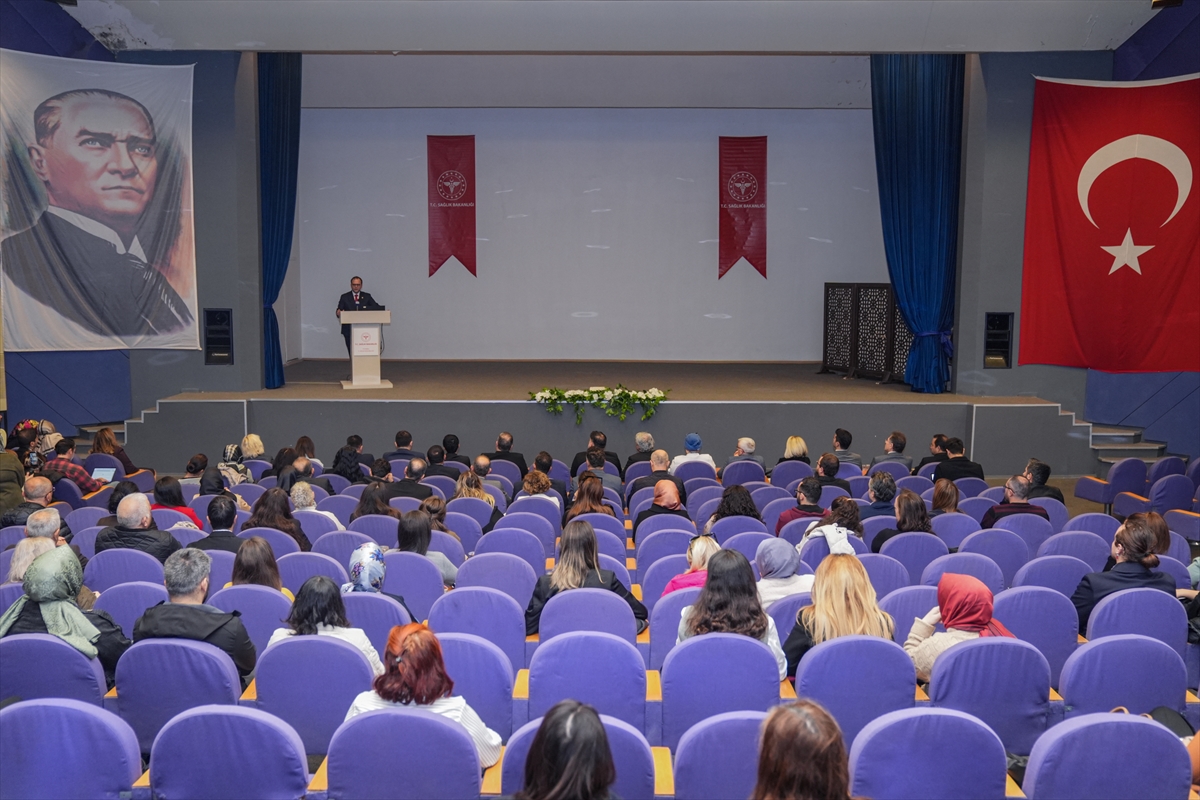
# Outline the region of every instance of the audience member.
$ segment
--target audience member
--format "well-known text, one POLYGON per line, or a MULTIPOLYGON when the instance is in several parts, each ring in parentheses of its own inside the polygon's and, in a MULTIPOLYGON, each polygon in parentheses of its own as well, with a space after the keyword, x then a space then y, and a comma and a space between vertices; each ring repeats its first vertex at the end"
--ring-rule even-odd
POLYGON ((571 477, 577 477, 581 465, 588 461, 586 452, 593 447, 598 448, 604 452, 604 459, 617 467, 620 476, 623 480, 623 473, 619 456, 614 452, 606 451, 607 437, 602 431, 595 430, 590 433, 587 447, 575 455, 572 461, 570 471, 571 477))
POLYGON ((1101 599, 1115 592, 1132 588, 1156 588, 1174 595, 1176 590, 1175 579, 1165 573, 1151 571, 1161 563, 1157 552, 1159 545, 1156 527, 1166 527, 1159 514, 1152 512, 1131 514, 1115 533, 1110 553, 1116 564, 1110 571, 1089 573, 1082 578, 1071 598, 1078 614, 1080 634, 1086 635, 1090 614, 1101 599))
POLYGON ((399 520, 401 512, 389 504, 386 489, 386 484, 374 483, 365 487, 360 495, 359 502, 349 516, 349 520, 352 524, 359 517, 370 515, 389 516, 399 520))
POLYGON ((897 490, 895 480, 891 474, 881 470, 871 475, 869 481, 868 495, 869 505, 860 508, 860 518, 864 520, 876 516, 885 516, 892 515, 894 510, 893 503, 897 490))
POLYGON ((236 524, 237 508, 229 498, 219 495, 209 502, 207 513, 208 520, 212 530, 210 534, 196 541, 190 546, 202 550, 221 550, 236 554, 244 540, 236 536, 232 528, 236 524))
POLYGON ((563 510, 563 502, 561 497, 551 489, 551 482, 547 475, 535 469, 527 472, 523 480, 522 487, 527 496, 544 499, 554 503, 560 517, 563 510))
MULTIPOLYGON (((46 508, 54 502, 52 482, 46 477, 35 475, 27 478, 21 491, 22 502, 11 508, 0 517, 0 528, 25 525, 27 519, 31 514, 46 508)), ((73 537, 73 533, 64 519, 60 528, 60 535, 69 542, 73 537)))
POLYGON ((9 571, 2 582, 9 583, 19 583, 23 581, 25 573, 34 559, 57 546, 56 542, 53 538, 41 537, 30 537, 26 536, 18 541, 13 547, 13 554, 10 562, 9 571))
POLYGON ((808 530, 796 549, 801 551, 810 538, 822 537, 826 539, 831 554, 852 554, 856 552, 849 541, 849 536, 858 536, 861 540, 862 530, 858 506, 853 499, 842 497, 836 497, 824 517, 811 523, 808 530))
POLYGON ((169 532, 161 531, 155 527, 149 501, 143 493, 135 492, 124 497, 117 506, 116 525, 106 527, 98 533, 95 542, 95 550, 97 554, 109 549, 129 548, 148 553, 164 564, 170 555, 183 547, 169 532))
POLYGON ((326 472, 343 477, 352 484, 367 483, 368 479, 360 467, 361 462, 357 449, 350 445, 346 445, 338 450, 334 458, 332 466, 326 472))
POLYGON ((433 491, 429 486, 419 483, 425 474, 426 463, 422 457, 413 457, 405 467, 403 479, 386 484, 385 493, 388 500, 398 497, 411 497, 422 500, 432 495, 433 491))
POLYGON ((835 431, 832 442, 834 449, 833 454, 839 459, 839 463, 844 463, 851 464, 861 469, 862 465, 862 456, 849 450, 852 440, 852 436, 850 432, 839 427, 835 431))
POLYGON ((620 494, 622 487, 621 478, 606 471, 605 468, 606 452, 599 447, 591 447, 587 452, 586 456, 588 469, 579 474, 581 480, 583 476, 594 475, 600 479, 604 487, 612 489, 620 494))
POLYGON ((960 499, 960 492, 957 486, 953 481, 944 478, 936 481, 934 485, 933 502, 933 509, 929 512, 931 517, 946 513, 958 513, 958 503, 960 499))
POLYGON ((507 461, 516 465, 520 471, 523 479, 526 475, 528 468, 523 454, 511 450, 514 440, 512 434, 507 432, 502 432, 498 437, 495 443, 495 452, 488 454, 491 461, 502 460, 507 461))
MULTIPOLYGON (((1129 515, 1145 522, 1149 527, 1154 536, 1155 541, 1152 552, 1160 556, 1168 554, 1171 548, 1171 537, 1169 527, 1163 517, 1156 512, 1144 512, 1140 515, 1129 515)), ((1103 572, 1110 572, 1117 562, 1114 556, 1110 553, 1103 568, 1103 572)))
POLYGON ((568 483, 561 480, 554 479, 550 474, 551 473, 554 461, 550 453, 543 450, 538 453, 535 457, 534 464, 535 469, 546 474, 550 480, 551 487, 559 496, 563 502, 563 507, 565 508, 570 498, 568 483))
MULTIPOLYGON (((650 507, 640 512, 634 521, 632 527, 632 537, 636 540, 638 529, 642 522, 651 517, 663 514, 668 514, 678 516, 690 521, 690 516, 682 505, 674 482, 667 480, 660 480, 655 484, 653 502, 650 507)), ((690 526, 679 526, 685 529, 690 526)))
POLYGON ((686 555, 689 566, 685 572, 675 576, 667 583, 661 595, 664 596, 680 589, 703 586, 707 579, 707 567, 710 557, 721 549, 714 537, 705 535, 697 535, 692 538, 686 551, 686 555))
POLYGON ((35 427, 15 429, 12 439, 7 449, 11 449, 27 475, 41 469, 45 462, 38 450, 39 436, 34 422, 35 427))
POLYGON ((185 476, 178 481, 182 484, 189 484, 194 485, 198 484, 203 473, 208 466, 208 459, 206 455, 202 453, 197 453, 190 458, 185 467, 185 476))
POLYGON ((609 791, 616 778, 616 771, 605 729, 595 709, 569 698, 558 703, 547 712, 533 740, 525 763, 523 788, 514 796, 515 800, 616 800, 616 795, 609 791))
MULTIPOLYGON (((106 506, 110 516, 103 517, 96 521, 95 526, 108 527, 117 524, 116 511, 120 501, 130 494, 141 492, 140 488, 130 480, 123 480, 116 483, 107 498, 106 506)), ((152 527, 157 527, 152 518, 151 519, 152 527)))
MULTIPOLYGON (((70 544, 62 534, 62 529, 65 525, 65 521, 61 517, 57 508, 51 507, 32 512, 26 520, 25 531, 25 538, 43 538, 51 542, 54 546, 65 547, 71 550, 79 561, 81 569, 86 569, 88 559, 81 552, 78 546, 70 544)), ((86 594, 81 594, 77 601, 78 605, 85 610, 90 609, 95 596, 89 589, 86 594)))
POLYGON ((289 617, 284 621, 286 626, 275 629, 268 643, 268 647, 291 636, 313 635, 333 637, 351 644, 363 653, 376 676, 383 675, 384 669, 377 652, 362 628, 351 627, 347 617, 339 586, 327 576, 317 575, 306 580, 297 593, 289 617))
POLYGON ((903 454, 908 440, 901 431, 893 431, 884 441, 884 453, 873 458, 868 468, 874 466, 879 463, 890 462, 902 464, 907 471, 912 469, 912 458, 903 454))
POLYGON ((375 460, 374 454, 364 453, 364 443, 362 437, 356 434, 353 434, 347 437, 345 446, 353 448, 358 462, 369 467, 375 460))
POLYGON ((599 568, 598 546, 592 525, 584 521, 574 520, 566 525, 561 536, 559 556, 551 573, 539 577, 525 615, 527 636, 538 633, 542 611, 546 603, 559 592, 581 588, 595 588, 606 589, 623 598, 633 610, 638 634, 647 627, 648 612, 645 606, 630 593, 612 571, 599 568))
POLYGON ((429 550, 432 529, 429 515, 421 509, 403 513, 398 522, 398 551, 414 552, 427 558, 438 568, 444 584, 449 587, 454 587, 457 575, 457 568, 443 553, 429 550))
POLYGON ((340 531, 346 529, 337 516, 331 512, 318 509, 315 494, 309 484, 304 481, 299 481, 293 484, 289 497, 294 507, 294 512, 304 511, 317 513, 327 518, 335 527, 334 529, 340 531))
POLYGON ((296 541, 302 552, 310 552, 311 544, 304 532, 301 523, 295 519, 291 512, 288 495, 281 489, 272 486, 254 504, 251 516, 243 525, 243 530, 260 527, 277 529, 289 535, 296 541))
POLYGON ((368 483, 377 483, 381 484, 392 483, 395 479, 391 471, 390 462, 382 458, 377 458, 370 466, 370 475, 368 478, 368 483))
POLYGON ((635 436, 635 452, 627 459, 624 468, 625 472, 633 464, 651 460, 651 455, 655 448, 654 436, 647 432, 638 432, 635 436))
POLYGON ((761 641, 768 646, 775 657, 780 680, 785 680, 787 664, 773 620, 764 610, 760 602, 752 568, 743 554, 735 550, 722 549, 709 558, 707 579, 694 604, 682 608, 677 637, 677 644, 695 636, 718 632, 741 634, 761 641))
POLYGON ((984 474, 982 466, 965 458, 965 447, 961 439, 951 438, 946 441, 945 446, 947 460, 939 463, 934 472, 934 480, 944 479, 955 480, 960 478, 969 477, 984 479, 984 474))
POLYGON ((316 456, 316 452, 315 445, 312 439, 306 435, 302 435, 298 439, 293 449, 297 452, 298 456, 306 458, 312 462, 324 468, 324 464, 316 456))
POLYGON ((798 461, 807 464, 811 464, 808 452, 808 448, 804 439, 799 436, 789 436, 786 441, 784 454, 782 458, 778 459, 776 465, 786 462, 793 461, 798 461))
POLYGON ((280 591, 289 601, 294 602, 295 598, 292 592, 282 585, 277 563, 272 547, 264 538, 255 536, 244 539, 236 554, 231 579, 223 588, 238 585, 260 585, 280 591))
POLYGON ((893 512, 898 524, 893 528, 888 528, 877 532, 870 545, 871 552, 879 553, 884 543, 890 539, 903 533, 918 532, 933 534, 930 516, 924 501, 914 492, 905 488, 895 497, 893 512))
POLYGON ((135 466, 123 448, 118 442, 111 428, 106 426, 97 431, 93 436, 90 452, 111 455, 120 461, 126 475, 138 472, 139 468, 135 466))
POLYGON ((802 657, 813 647, 823 642, 847 635, 868 635, 892 640, 894 632, 894 620, 877 606, 877 596, 866 571, 856 556, 838 553, 825 558, 817 567, 812 586, 812 604, 801 608, 783 646, 787 661, 787 674, 793 677, 802 657))
POLYGON ((480 476, 472 469, 461 474, 457 480, 455 494, 451 500, 465 497, 483 500, 492 506, 492 515, 487 525, 482 528, 484 533, 488 533, 503 516, 501 510, 496 506, 494 497, 484 489, 480 476))
POLYGON ((89 494, 102 488, 108 481, 104 479, 92 478, 85 468, 74 462, 76 454, 76 448, 74 439, 68 438, 61 438, 54 447, 55 458, 49 460, 41 470, 41 474, 55 480, 53 475, 57 474, 74 482, 84 494, 89 494))
POLYGON ((265 448, 261 439, 257 434, 251 433, 245 435, 240 445, 241 452, 244 459, 253 460, 260 460, 265 453, 265 448))
MULTIPOLYGON (((68 548, 51 546, 47 551, 36 557, 25 567, 22 578, 23 594, 0 617, 0 637, 35 633, 52 635, 64 641, 88 658, 97 658, 104 671, 107 684, 111 689, 115 681, 115 668, 120 657, 131 644, 106 611, 80 610, 75 600, 83 589, 83 574, 78 560, 68 548)), ((20 543, 29 548, 41 548, 36 539, 20 543)))
POLYGON ((752 461, 763 467, 765 474, 766 466, 763 457, 755 453, 756 448, 756 444, 754 440, 748 437, 742 437, 737 440, 736 447, 734 453, 726 459, 724 467, 718 471, 718 477, 729 464, 740 461, 752 461))
POLYGON ((237 612, 227 613, 205 603, 209 587, 211 559, 207 553, 194 548, 185 548, 171 555, 164 567, 164 582, 170 599, 147 609, 134 625, 133 642, 161 638, 186 639, 200 641, 216 646, 231 657, 244 686, 248 684, 257 660, 256 650, 237 612))
POLYGON ((661 480, 669 480, 676 485, 677 492, 682 502, 686 502, 686 493, 684 482, 670 473, 669 468, 671 460, 667 451, 660 449, 652 451, 650 459, 652 472, 645 476, 635 479, 628 492, 630 499, 638 491, 647 488, 652 488, 661 480))
POLYGON ((1017 514, 1033 514, 1049 521, 1048 512, 1043 508, 1029 502, 1028 495, 1031 485, 1028 479, 1021 475, 1014 475, 1006 481, 1003 501, 988 508, 981 520, 981 527, 986 529, 995 527, 996 521, 1017 514))
POLYGON ((1031 483, 1028 495, 1029 499, 1047 497, 1052 498, 1065 505, 1065 500, 1060 488, 1046 485, 1051 475, 1051 467, 1038 459, 1034 458, 1029 460, 1023 476, 1031 483))
POLYGON ((180 513, 187 517, 189 522, 197 528, 203 528, 203 523, 193 509, 188 506, 184 499, 180 480, 172 476, 165 476, 160 478, 155 482, 153 492, 154 502, 151 507, 152 510, 168 510, 180 513))
POLYGON ((784 539, 772 538, 761 542, 756 551, 755 561, 760 576, 757 586, 759 599, 765 611, 778 600, 790 595, 811 590, 815 578, 811 574, 803 575, 797 573, 802 563, 796 548, 784 539))
POLYGON ((717 521, 729 517, 740 516, 762 521, 761 516, 756 507, 750 492, 741 485, 731 485, 724 489, 718 505, 714 512, 704 524, 702 533, 711 534, 713 526, 717 521))
POLYGON ((267 477, 278 477, 285 468, 292 467, 297 457, 295 450, 290 447, 286 447, 279 450, 272 462, 271 468, 265 471, 260 475, 260 479, 267 477))
POLYGON ((512 490, 503 482, 497 478, 492 477, 488 477, 491 473, 490 458, 482 454, 476 457, 472 464, 471 469, 479 479, 482 485, 490 485, 499 490, 507 501, 511 501, 512 490))
POLYGON ((455 532, 446 527, 445 523, 447 510, 446 503, 438 495, 432 495, 421 502, 419 509, 430 515, 431 530, 446 533, 461 541, 461 537, 455 532))
POLYGON ((822 492, 822 486, 818 478, 814 476, 810 476, 801 480, 797 486, 796 493, 797 505, 785 510, 779 515, 774 533, 777 537, 786 524, 797 519, 821 518, 827 510, 819 505, 822 492))
POLYGON ((819 458, 815 472, 815 476, 822 487, 833 486, 844 490, 851 497, 853 493, 848 481, 838 477, 841 462, 838 457, 832 453, 824 453, 819 458))
MULTIPOLYGON (((322 475, 315 475, 314 462, 306 457, 302 456, 296 459, 292 465, 296 472, 296 479, 323 489, 327 495, 337 494, 328 479, 322 475)), ((291 491, 289 486, 285 491, 291 491)))
POLYGON ((383 672, 375 679, 372 690, 357 694, 346 715, 346 720, 367 712, 400 706, 418 708, 446 718, 462 726, 474 743, 481 770, 498 763, 502 749, 500 735, 489 729, 463 697, 453 695, 454 682, 447 674, 438 638, 424 625, 417 622, 402 626, 392 627, 385 650, 383 672))
POLYGON ((373 542, 361 545, 352 552, 348 566, 349 582, 340 586, 343 594, 362 592, 381 594, 399 602, 411 618, 416 618, 402 596, 383 592, 387 565, 383 555, 383 549, 373 542))
POLYGON ((222 496, 230 500, 239 509, 249 511, 250 507, 242 497, 228 490, 225 486, 221 470, 217 467, 210 467, 205 468, 200 480, 198 496, 222 496))
POLYGON ((406 430, 399 430, 394 437, 395 449, 384 454, 382 458, 389 461, 396 460, 409 460, 420 455, 412 449, 413 439, 412 435, 406 430))
POLYGON ((603 483, 591 473, 585 473, 580 479, 574 503, 568 511, 565 518, 568 522, 581 514, 598 513, 616 517, 612 508, 604 503, 603 483))
POLYGON ((916 465, 912 468, 912 474, 918 474, 921 469, 931 463, 940 463, 947 460, 948 456, 945 450, 945 444, 948 438, 945 434, 939 433, 933 436, 929 447, 930 455, 925 457, 916 465))
POLYGON ((847 750, 839 726, 826 710, 811 700, 801 699, 772 708, 764 722, 760 739, 757 781, 751 800, 847 800, 851 796, 847 750))
POLYGON ((444 448, 440 445, 434 444, 426 452, 426 459, 427 463, 426 472, 426 476, 439 476, 446 477, 456 480, 460 473, 459 470, 445 466, 445 460, 446 456, 444 448))
POLYGON ((0 515, 3 515, 22 502, 22 490, 25 483, 26 476, 24 468, 15 452, 4 447, 6 434, 0 429, 0 515))
POLYGON ((1000 621, 993 618, 993 597, 989 589, 978 579, 970 575, 946 573, 939 580, 937 596, 938 604, 922 618, 915 618, 903 647, 913 660, 919 681, 928 682, 936 657, 957 643, 982 637, 997 636, 1016 638, 1000 621), (940 621, 946 630, 936 634, 936 626, 940 621))
POLYGON ((459 454, 460 440, 455 434, 448 434, 443 438, 442 445, 446 452, 446 461, 454 461, 468 466, 472 465, 470 459, 465 456, 459 454))
POLYGON ((702 437, 697 433, 693 432, 686 435, 684 442, 684 454, 674 457, 669 466, 668 470, 672 476, 682 464, 698 461, 709 465, 715 472, 717 467, 711 455, 701 453, 702 445, 702 437))

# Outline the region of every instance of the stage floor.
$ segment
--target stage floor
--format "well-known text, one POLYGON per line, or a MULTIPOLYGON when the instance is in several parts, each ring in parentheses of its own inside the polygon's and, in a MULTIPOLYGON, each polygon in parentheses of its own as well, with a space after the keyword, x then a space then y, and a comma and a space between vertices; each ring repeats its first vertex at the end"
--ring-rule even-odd
POLYGON ((185 393, 171 399, 275 399, 466 400, 528 400, 528 393, 552 386, 564 389, 621 385, 641 391, 652 387, 670 391, 668 400, 726 402, 844 402, 1042 404, 1049 402, 1033 397, 971 397, 949 393, 937 395, 914 393, 904 384, 882 384, 870 379, 847 379, 835 374, 818 374, 818 362, 659 362, 445 361, 382 361, 381 377, 394 383, 391 389, 344 390, 339 382, 350 377, 346 360, 301 360, 285 366, 285 387, 246 393, 185 393))

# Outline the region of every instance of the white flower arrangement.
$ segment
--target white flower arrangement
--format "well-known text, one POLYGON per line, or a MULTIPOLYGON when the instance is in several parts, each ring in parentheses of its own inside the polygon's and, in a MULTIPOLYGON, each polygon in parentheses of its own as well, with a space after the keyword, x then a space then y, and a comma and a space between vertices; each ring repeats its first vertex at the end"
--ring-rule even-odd
POLYGON ((562 414, 566 404, 574 406, 577 425, 582 424, 585 408, 589 406, 604 410, 606 414, 624 421, 628 415, 635 412, 635 406, 642 409, 641 420, 648 420, 654 415, 659 405, 664 402, 670 390, 662 390, 653 387, 644 391, 633 391, 619 384, 615 387, 593 386, 586 389, 564 390, 552 387, 529 393, 531 401, 544 405, 549 413, 557 415, 562 414))

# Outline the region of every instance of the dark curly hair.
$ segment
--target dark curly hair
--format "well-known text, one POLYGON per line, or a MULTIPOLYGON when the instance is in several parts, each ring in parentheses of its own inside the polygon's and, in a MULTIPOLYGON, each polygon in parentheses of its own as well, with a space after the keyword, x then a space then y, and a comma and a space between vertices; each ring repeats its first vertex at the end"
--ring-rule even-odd
POLYGON ((687 629, 692 636, 713 632, 725 632, 742 634, 759 640, 769 628, 768 618, 761 605, 752 568, 744 555, 735 550, 722 549, 708 559, 706 582, 693 603, 687 622, 687 629))

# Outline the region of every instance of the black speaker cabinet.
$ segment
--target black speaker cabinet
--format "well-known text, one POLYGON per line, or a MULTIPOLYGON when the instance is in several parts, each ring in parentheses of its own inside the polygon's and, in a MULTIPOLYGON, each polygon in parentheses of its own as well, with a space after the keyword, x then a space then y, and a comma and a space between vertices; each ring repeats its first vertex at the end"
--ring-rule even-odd
POLYGON ((985 316, 985 347, 983 368, 988 369, 1007 369, 1012 367, 1012 354, 1014 314, 1010 312, 987 312, 985 316))
POLYGON ((234 361, 234 348, 232 330, 232 309, 217 309, 205 308, 204 313, 204 352, 206 365, 232 365, 234 361))

